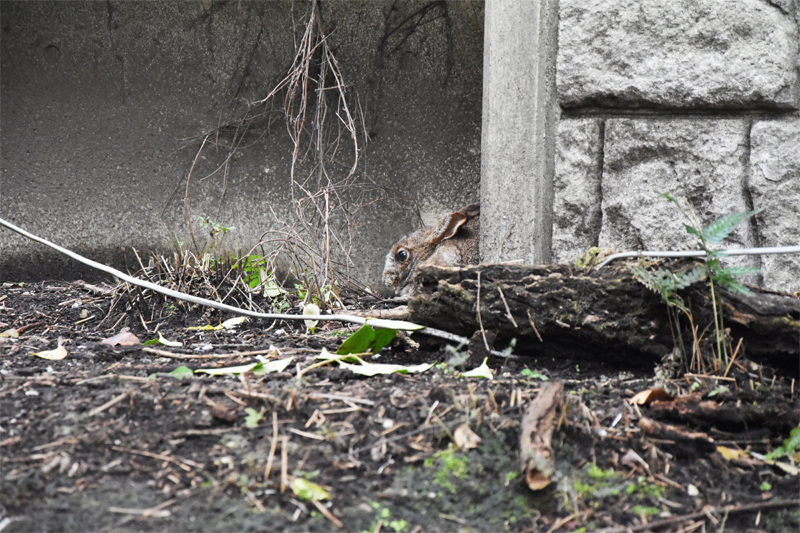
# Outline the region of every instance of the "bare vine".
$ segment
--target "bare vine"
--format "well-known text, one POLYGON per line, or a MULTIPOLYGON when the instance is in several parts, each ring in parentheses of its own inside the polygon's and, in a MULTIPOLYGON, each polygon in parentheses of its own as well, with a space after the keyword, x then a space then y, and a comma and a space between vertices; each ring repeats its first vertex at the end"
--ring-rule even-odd
MULTIPOLYGON (((279 228, 265 232, 251 253, 261 246, 272 272, 281 264, 290 263, 293 272, 309 290, 320 295, 324 287, 334 288, 337 283, 350 281, 351 216, 363 205, 363 197, 357 194, 359 160, 367 138, 363 125, 363 112, 347 93, 345 80, 336 57, 330 45, 332 31, 324 31, 319 0, 310 0, 301 19, 302 35, 296 42, 294 59, 286 74, 263 98, 251 103, 241 117, 220 125, 203 137, 185 182, 184 209, 192 228, 189 200, 189 188, 196 163, 201 153, 210 146, 219 146, 217 141, 222 131, 233 133, 227 155, 219 166, 202 179, 207 178, 221 171, 223 175, 223 199, 227 189, 227 181, 235 152, 243 147, 245 136, 259 126, 269 128, 276 118, 274 110, 282 97, 282 114, 293 146, 290 169, 292 220, 283 220, 270 208, 279 228)), ((196 251, 200 251, 192 229, 191 238, 196 251)))

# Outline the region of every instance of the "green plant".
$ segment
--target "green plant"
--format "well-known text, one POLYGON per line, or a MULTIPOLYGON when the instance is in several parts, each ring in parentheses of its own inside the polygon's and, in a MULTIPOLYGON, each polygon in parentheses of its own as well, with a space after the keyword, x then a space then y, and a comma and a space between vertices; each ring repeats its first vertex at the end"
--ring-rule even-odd
POLYGON ((236 228, 233 226, 225 226, 221 223, 213 220, 209 217, 202 215, 198 215, 199 223, 204 229, 208 229, 212 240, 209 250, 215 248, 220 249, 227 233, 236 228))
MULTIPOLYGON (((718 245, 741 223, 762 211, 760 210, 726 215, 701 228, 699 221, 685 199, 683 205, 667 193, 662 193, 663 197, 676 205, 688 223, 683 224, 686 231, 696 239, 699 249, 706 254, 703 262, 690 268, 678 271, 660 268, 648 269, 641 265, 631 267, 632 273, 650 288, 659 294, 669 307, 677 309, 684 313, 689 320, 694 338, 693 349, 693 362, 690 367, 694 366, 695 356, 698 366, 700 361, 699 347, 700 337, 691 312, 677 293, 682 290, 700 281, 707 280, 709 285, 713 313, 717 360, 725 366, 729 360, 727 343, 725 338, 724 319, 717 289, 721 287, 733 291, 748 294, 750 290, 736 279, 742 276, 757 273, 758 269, 746 267, 724 267, 719 260, 725 255, 712 247, 718 245)), ((674 315, 677 324, 678 315, 674 315)))
POLYGON ((374 329, 370 326, 365 324, 345 340, 336 352, 337 355, 342 355, 363 353, 370 351, 374 354, 379 353, 381 349, 390 343, 397 334, 397 330, 385 329, 382 328, 374 329))
POLYGON ((533 379, 538 379, 544 381, 548 381, 549 379, 547 376, 542 374, 537 371, 534 371, 526 368, 521 371, 521 374, 524 376, 533 379))
POLYGON ((439 462, 442 466, 434 475, 434 483, 448 490, 454 495, 457 491, 451 479, 454 477, 460 479, 466 479, 468 474, 467 459, 463 454, 457 452, 456 448, 451 446, 446 449, 436 452, 433 456, 429 457, 424 460, 424 466, 428 468, 432 467, 435 463, 439 462))
POLYGON ((784 440, 783 445, 777 448, 768 454, 766 455, 766 459, 771 460, 780 459, 784 457, 787 457, 795 461, 794 457, 797 453, 800 446, 800 427, 792 429, 788 438, 784 440))

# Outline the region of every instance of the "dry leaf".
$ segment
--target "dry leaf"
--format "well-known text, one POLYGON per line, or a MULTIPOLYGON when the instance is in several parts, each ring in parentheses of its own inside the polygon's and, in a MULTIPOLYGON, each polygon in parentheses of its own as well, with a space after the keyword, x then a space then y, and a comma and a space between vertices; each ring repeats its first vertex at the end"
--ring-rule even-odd
POLYGON ((118 345, 127 346, 140 344, 138 337, 129 331, 128 328, 124 328, 118 334, 103 340, 99 343, 101 344, 113 346, 118 345))
POLYGON ((645 390, 638 393, 628 400, 631 405, 635 404, 644 405, 654 401, 670 401, 675 399, 662 388, 658 388, 645 390))
POLYGON ((67 350, 63 346, 59 345, 56 349, 33 353, 33 355, 44 359, 51 360, 61 360, 65 358, 68 354, 67 350))
POLYGON ((0 333, 0 337, 2 337, 17 338, 19 335, 19 331, 16 329, 9 329, 0 333))
POLYGON ((727 460, 730 461, 735 459, 739 459, 743 456, 747 456, 747 452, 738 449, 734 449, 723 446, 717 446, 716 450, 727 460))
POLYGON ((456 446, 460 449, 464 450, 476 448, 481 441, 481 439, 467 424, 463 424, 456 429, 454 433, 454 438, 456 446))

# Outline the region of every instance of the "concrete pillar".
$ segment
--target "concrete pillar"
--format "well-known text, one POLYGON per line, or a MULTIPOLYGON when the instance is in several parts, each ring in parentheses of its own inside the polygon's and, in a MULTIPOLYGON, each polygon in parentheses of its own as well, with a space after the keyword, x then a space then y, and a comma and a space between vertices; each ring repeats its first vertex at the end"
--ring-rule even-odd
POLYGON ((558 118, 555 71, 558 28, 558 0, 486 0, 484 44, 481 189, 481 253, 483 262, 521 260, 527 263, 545 263, 551 260, 553 176, 554 172, 555 130, 558 118))

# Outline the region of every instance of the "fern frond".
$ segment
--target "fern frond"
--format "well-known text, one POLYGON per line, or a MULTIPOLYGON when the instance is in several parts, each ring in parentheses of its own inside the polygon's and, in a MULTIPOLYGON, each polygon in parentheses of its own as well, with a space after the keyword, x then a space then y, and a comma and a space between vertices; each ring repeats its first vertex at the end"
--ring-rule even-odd
MULTIPOLYGON (((721 286, 731 291, 749 295, 752 291, 736 279, 736 276, 742 275, 737 272, 747 270, 751 271, 755 270, 757 273, 758 269, 753 269, 746 267, 730 267, 719 270, 714 277, 714 280, 721 286)), ((746 272, 750 274, 754 272, 746 272)))
POLYGON ((736 213, 723 216, 702 229, 702 237, 707 244, 718 244, 733 231, 738 224, 747 219, 761 212, 764 209, 760 209, 748 212, 736 213))
POLYGON ((688 287, 698 282, 703 281, 706 277, 708 272, 705 263, 697 266, 686 272, 680 272, 673 274, 677 279, 678 290, 688 287))

